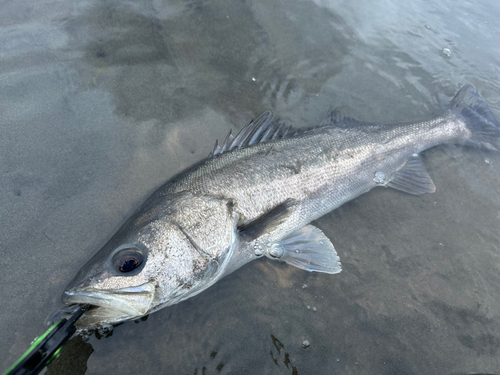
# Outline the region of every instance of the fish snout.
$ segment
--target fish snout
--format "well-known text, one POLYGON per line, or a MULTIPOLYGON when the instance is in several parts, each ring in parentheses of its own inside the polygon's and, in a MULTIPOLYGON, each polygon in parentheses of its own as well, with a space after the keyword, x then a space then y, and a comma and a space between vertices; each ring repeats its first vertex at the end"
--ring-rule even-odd
POLYGON ((118 321, 131 319, 145 315, 149 312, 152 305, 155 294, 155 287, 153 283, 146 283, 138 286, 119 289, 113 289, 105 290, 88 287, 78 288, 73 288, 65 291, 62 297, 62 302, 70 308, 74 305, 90 304, 91 308, 82 316, 81 321, 88 325, 94 325, 100 323, 113 323, 118 321))

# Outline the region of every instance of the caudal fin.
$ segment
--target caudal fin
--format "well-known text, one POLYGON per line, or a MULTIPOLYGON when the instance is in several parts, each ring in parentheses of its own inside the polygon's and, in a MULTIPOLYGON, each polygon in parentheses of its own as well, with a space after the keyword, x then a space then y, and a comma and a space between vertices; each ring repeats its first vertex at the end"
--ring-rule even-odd
POLYGON ((466 145, 493 150, 498 150, 494 145, 498 146, 498 139, 500 136, 500 124, 495 118, 488 105, 477 92, 472 85, 468 84, 461 88, 452 101, 450 109, 464 120, 471 134, 465 142, 466 145))

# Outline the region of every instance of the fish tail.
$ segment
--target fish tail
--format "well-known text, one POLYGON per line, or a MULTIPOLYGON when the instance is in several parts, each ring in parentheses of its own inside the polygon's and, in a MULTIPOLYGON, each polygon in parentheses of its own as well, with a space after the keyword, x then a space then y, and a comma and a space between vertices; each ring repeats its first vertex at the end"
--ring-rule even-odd
POLYGON ((477 92, 472 85, 469 84, 462 87, 451 102, 450 110, 462 119, 465 123, 467 128, 470 132, 464 142, 465 145, 493 150, 498 150, 494 145, 498 145, 498 140, 500 136, 500 124, 493 115, 489 106, 477 92))

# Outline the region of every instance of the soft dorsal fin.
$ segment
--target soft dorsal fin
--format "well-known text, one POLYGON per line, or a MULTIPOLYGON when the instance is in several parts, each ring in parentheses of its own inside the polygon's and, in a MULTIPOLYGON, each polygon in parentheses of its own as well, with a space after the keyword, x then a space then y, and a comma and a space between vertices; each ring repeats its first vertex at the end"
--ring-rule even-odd
POLYGON ((360 121, 346 115, 347 110, 340 108, 334 108, 332 107, 327 113, 323 121, 321 122, 320 127, 328 126, 347 127, 351 127, 359 125, 367 126, 368 125, 377 125, 379 124, 360 121))

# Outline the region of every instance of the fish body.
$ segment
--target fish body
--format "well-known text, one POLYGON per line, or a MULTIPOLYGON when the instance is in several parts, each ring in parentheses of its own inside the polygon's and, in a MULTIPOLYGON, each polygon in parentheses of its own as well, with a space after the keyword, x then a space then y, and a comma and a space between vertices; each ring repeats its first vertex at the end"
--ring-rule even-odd
POLYGON ((415 195, 434 192, 435 187, 423 164, 420 152, 441 144, 462 144, 491 149, 499 132, 499 125, 486 104, 471 85, 466 85, 460 90, 447 111, 432 120, 415 123, 384 125, 360 122, 331 111, 319 127, 298 131, 285 127, 268 112, 249 124, 235 137, 230 134, 220 147, 217 143, 212 154, 205 160, 166 183, 134 214, 111 240, 83 267, 68 287, 63 297, 65 305, 88 303, 95 306, 80 319, 81 326, 92 327, 134 319, 194 296, 245 264, 262 256, 285 262, 308 271, 315 271, 333 274, 342 270, 332 242, 319 230, 308 223, 377 186, 391 187, 415 195))

